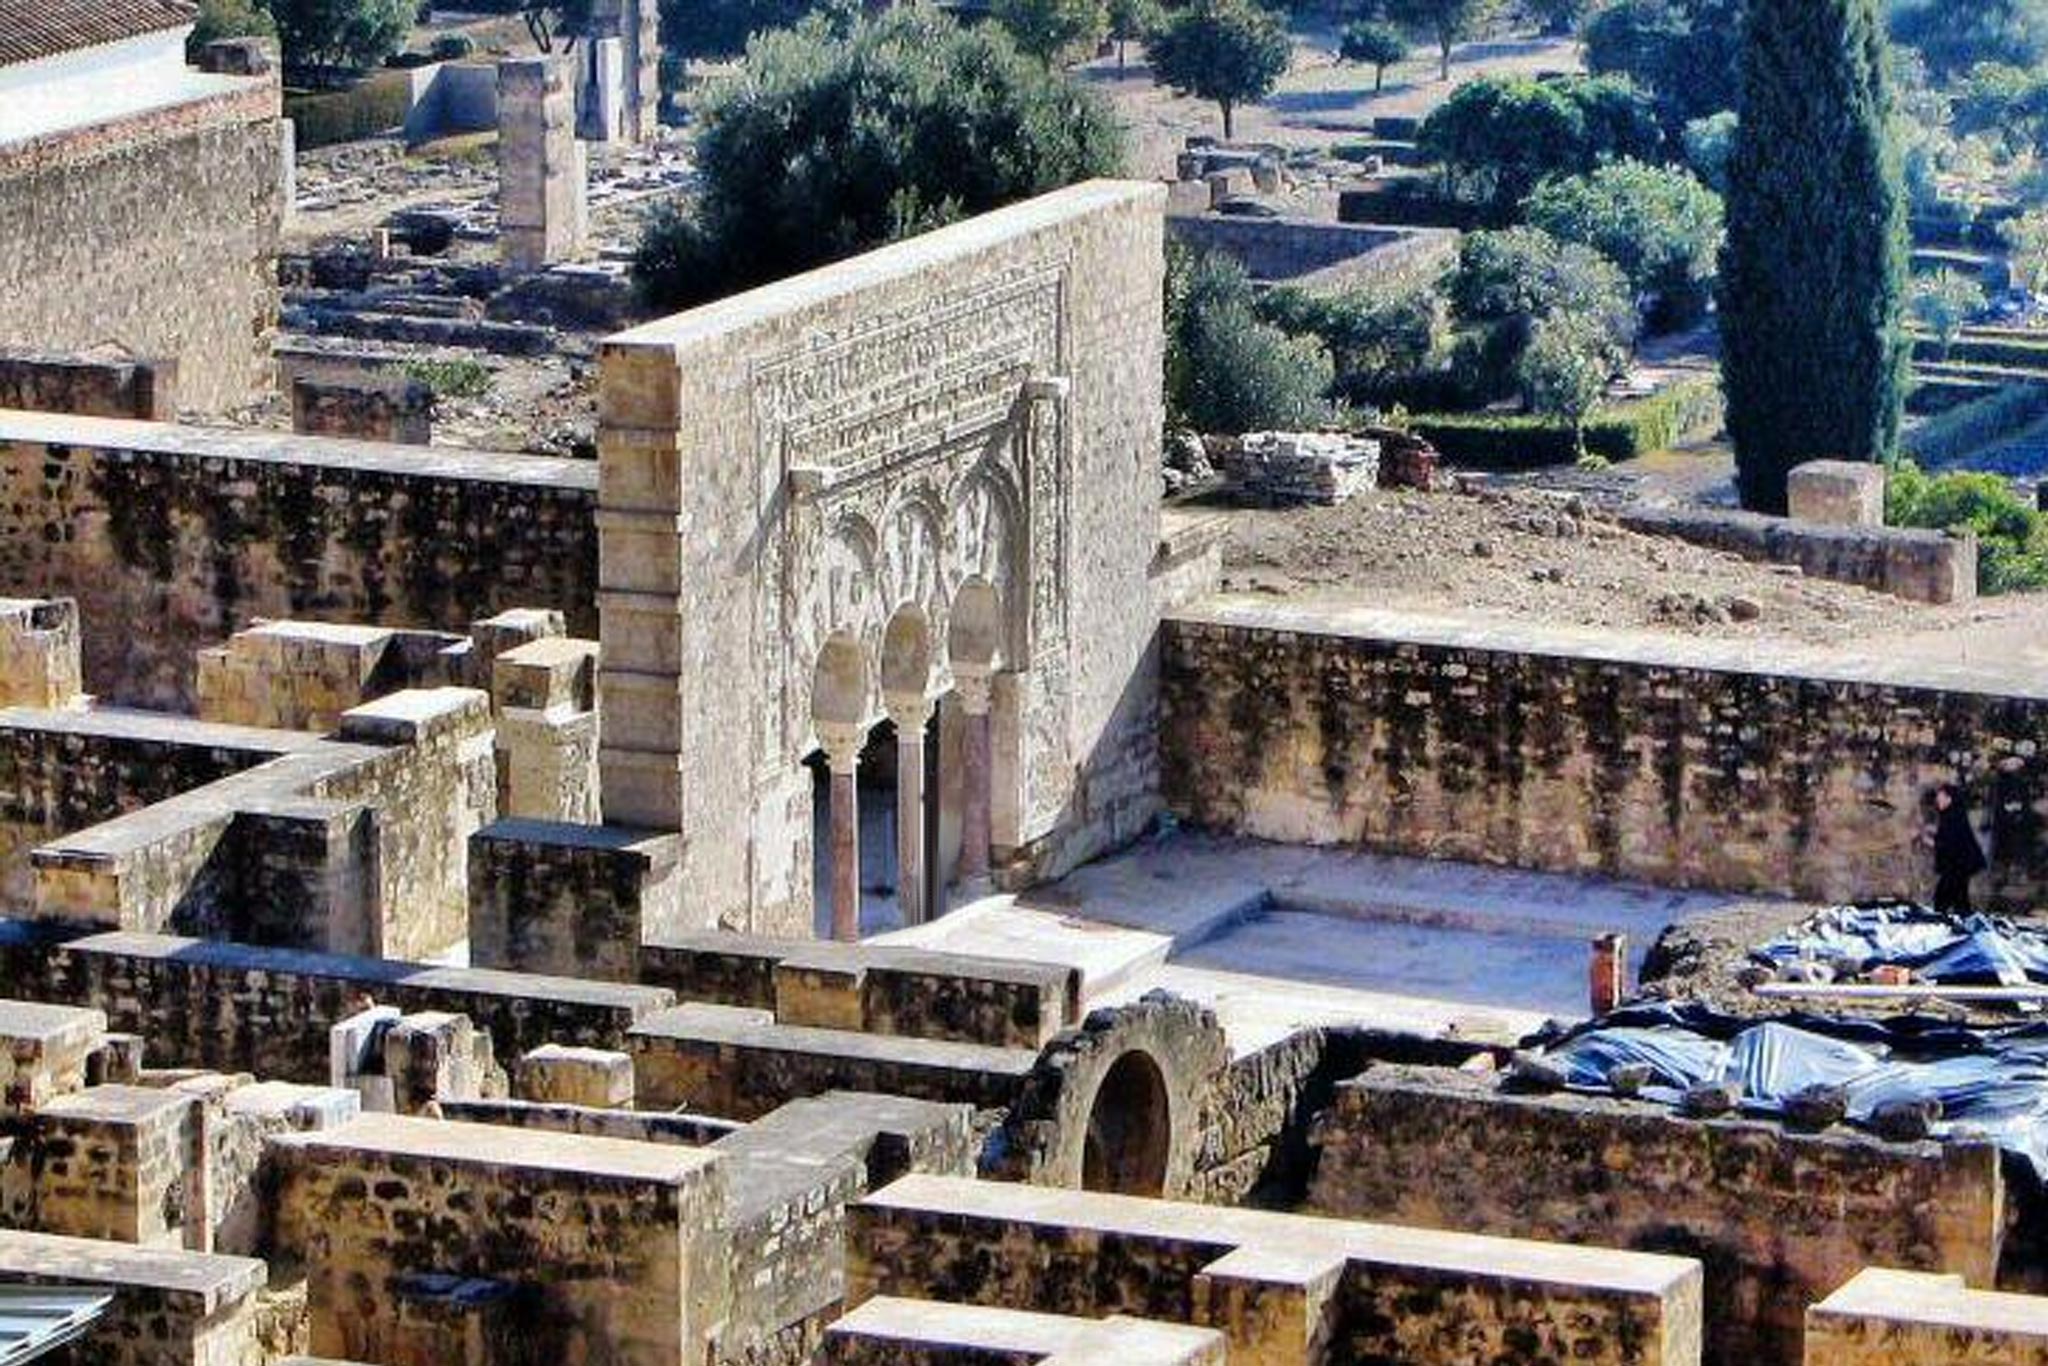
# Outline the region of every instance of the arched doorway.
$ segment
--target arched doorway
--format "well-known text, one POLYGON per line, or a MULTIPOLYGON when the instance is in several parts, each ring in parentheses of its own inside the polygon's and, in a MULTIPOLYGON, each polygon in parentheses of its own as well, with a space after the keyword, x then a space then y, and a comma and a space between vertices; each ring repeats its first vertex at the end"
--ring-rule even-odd
POLYGON ((1091 1103, 1083 1146, 1082 1185, 1088 1191, 1158 1197, 1164 1194, 1171 1146, 1171 1104, 1164 1076, 1152 1056, 1135 1049, 1121 1056, 1104 1076, 1091 1103))

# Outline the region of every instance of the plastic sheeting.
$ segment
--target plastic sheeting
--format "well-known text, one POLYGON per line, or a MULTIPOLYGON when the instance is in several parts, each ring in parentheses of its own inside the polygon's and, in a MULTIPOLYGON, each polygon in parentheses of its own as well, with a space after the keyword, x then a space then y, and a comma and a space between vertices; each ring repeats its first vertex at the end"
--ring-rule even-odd
POLYGON ((1753 951, 1756 959, 1780 969, 1797 962, 1839 963, 1853 977, 1879 966, 1900 966, 1914 971, 1921 979, 1938 984, 2015 986, 2048 982, 2048 933, 1984 914, 1953 918, 1907 902, 1843 906, 1825 911, 1753 951))
POLYGON ((2024 1161, 2041 1181, 2048 1182, 2048 1025, 2030 1024, 2002 1030, 1974 1030, 1913 1016, 1886 1023, 1801 1015, 1760 1023, 1695 1005, 1646 1002, 1557 1036, 1543 1051, 1575 1091, 1609 1092, 1614 1069, 1633 1062, 1648 1066, 1652 1080, 1637 1093, 1644 1099, 1674 1105, 1692 1085, 1722 1080, 1738 1086, 1744 1113, 1778 1114, 1787 1098, 1814 1084, 1839 1086, 1847 1093, 1849 1123, 1867 1126, 1879 1107, 1894 1100, 1936 1099, 1942 1115, 1931 1131, 1936 1138, 1983 1137, 2024 1161))

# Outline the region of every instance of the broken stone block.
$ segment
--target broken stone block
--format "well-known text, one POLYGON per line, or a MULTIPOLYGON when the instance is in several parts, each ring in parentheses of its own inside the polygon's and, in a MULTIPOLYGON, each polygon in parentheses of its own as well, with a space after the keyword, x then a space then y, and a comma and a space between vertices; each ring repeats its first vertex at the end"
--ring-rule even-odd
POLYGON ((1792 519, 1829 525, 1875 527, 1883 526, 1886 477, 1885 468, 1877 463, 1819 459, 1794 467, 1787 476, 1788 512, 1792 519))
POLYGON ((525 1054, 516 1068, 516 1093, 525 1100, 617 1109, 631 1108, 634 1100, 634 1071, 630 1055, 617 1051, 549 1044, 525 1054))
POLYGON ((1874 1107, 1867 1127, 1881 1137, 1894 1142, 1913 1142, 1929 1138, 1943 1114, 1943 1105, 1937 1097, 1921 1097, 1885 1101, 1874 1107))
POLYGON ((0 1115, 31 1113, 58 1097, 81 1090, 86 1084, 89 1057, 100 1045, 107 1031, 106 1016, 99 1010, 0 999, 0 1115))
POLYGON ((1615 1067, 1608 1075, 1609 1086, 1617 1096, 1634 1097, 1648 1084, 1652 1076, 1651 1068, 1645 1063, 1630 1063, 1615 1067))
POLYGON ((1847 1094, 1840 1086, 1817 1084, 1799 1090, 1785 1099, 1783 1112, 1787 1125, 1805 1131, 1821 1131, 1843 1121, 1847 1112, 1847 1094))
POLYGON ((492 1093, 503 1095, 503 1083, 492 1084, 493 1062, 490 1035, 477 1031, 466 1016, 436 1011, 401 1016, 382 1035, 383 1074, 391 1081, 393 1108, 399 1114, 421 1114, 439 1099, 475 1099, 492 1093))
POLYGON ((1558 1066, 1546 1058, 1534 1053, 1517 1053, 1506 1078, 1515 1089, 1538 1092, 1550 1092, 1564 1089, 1567 1083, 1566 1075, 1558 1066))
POLYGON ((1706 1118, 1724 1116, 1733 1112, 1739 1107, 1741 1096, 1739 1088, 1733 1083, 1717 1081, 1697 1084, 1684 1092, 1680 1104, 1681 1113, 1691 1117, 1706 1118))

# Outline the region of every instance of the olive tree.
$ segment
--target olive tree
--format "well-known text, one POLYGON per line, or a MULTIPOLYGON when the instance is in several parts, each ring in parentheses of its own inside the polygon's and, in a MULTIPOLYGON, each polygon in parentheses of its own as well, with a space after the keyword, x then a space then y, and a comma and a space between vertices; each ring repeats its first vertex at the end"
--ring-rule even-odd
POLYGON ((1149 50, 1156 77, 1180 93, 1216 102, 1221 111, 1225 139, 1234 137, 1234 111, 1240 104, 1255 102, 1270 92, 1287 69, 1292 49, 1283 20, 1254 0, 1190 0, 1152 38, 1149 50))

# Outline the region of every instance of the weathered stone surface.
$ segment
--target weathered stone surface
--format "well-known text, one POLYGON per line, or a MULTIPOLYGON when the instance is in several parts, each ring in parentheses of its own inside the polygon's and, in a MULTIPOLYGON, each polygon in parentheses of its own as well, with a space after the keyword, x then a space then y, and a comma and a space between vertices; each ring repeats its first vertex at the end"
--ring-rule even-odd
POLYGON ((107 1033, 107 1019, 101 1010, 17 1000, 0 1000, 0 1114, 30 1115, 58 1097, 84 1088, 89 1057, 107 1033))
POLYGON ((1685 507, 1626 507, 1616 515, 1620 525, 1646 535, 1671 537, 1760 561, 1797 566, 1808 576, 1862 586, 1912 601, 1939 604, 1973 601, 1977 594, 1979 551, 1975 535, 1912 528, 1810 523, 1732 509, 1685 507))
POLYGON ((169 359, 144 359, 89 353, 66 353, 16 348, 0 348, 0 408, 153 421, 175 420, 177 363, 169 359))
POLYGON ((40 1360, 54 1366, 238 1366, 261 1359, 256 1298, 268 1279, 264 1262, 250 1258, 142 1248, 120 1243, 33 1233, 0 1231, 0 1281, 37 1285, 86 1286, 111 1290, 116 1298, 107 1316, 80 1340, 40 1360))
POLYGON ((1230 1340, 1230 1361, 1327 1366, 1370 1361, 1426 1361, 1443 1366, 1478 1366, 1510 1360, 1532 1366, 1585 1362, 1696 1363, 1699 1359, 1700 1268, 1684 1258, 1558 1246, 1001 1183, 913 1175, 865 1199, 852 1208, 848 1302, 888 1295, 1094 1318, 1118 1314, 1217 1328, 1230 1340))
POLYGON ((1894 1145, 1842 1129, 1810 1137, 1750 1119, 1691 1120, 1649 1104, 1580 1096, 1516 1096, 1461 1072, 1377 1067, 1337 1089, 1337 1101, 1315 1127, 1320 1159, 1307 1207, 1318 1214, 1696 1256, 1705 1265, 1706 1361, 1723 1366, 1800 1366, 1804 1310, 1868 1264, 1959 1272, 1984 1285, 1995 1280, 2005 1212, 1998 1151, 1982 1141, 1894 1145))
POLYGON ((280 1171, 278 1243, 309 1267, 313 1351, 382 1361, 418 1335, 395 1278, 429 1269, 462 1278, 501 1281, 518 1292, 496 1317, 496 1331, 513 1331, 541 1361, 601 1360, 620 1366, 665 1366, 702 1357, 724 1294, 710 1241, 691 1236, 719 1217, 724 1189, 716 1158, 682 1147, 368 1114, 330 1133, 281 1136, 272 1146, 280 1171))
POLYGON ((1824 903, 1893 896, 1923 899, 1932 881, 1927 800, 1942 781, 1973 785, 1998 855, 1977 889, 1996 906, 2026 910, 2048 899, 2048 688, 2017 672, 1763 659, 1739 647, 1356 611, 1294 610, 1229 602, 1177 612, 1164 628, 1166 787, 1179 814, 1198 825, 1271 839, 1365 845, 1399 852, 1783 895, 1824 903))
MULTIPOLYGON (((201 98, 0 145, 0 336, 0 344, 65 351, 116 342, 136 355, 173 357, 179 364, 178 397, 192 408, 216 412, 247 401, 267 380, 269 333, 276 323, 278 293, 274 265, 286 204, 287 154, 275 72, 201 98)), ((39 96, 17 91, 31 105, 39 96)))
POLYGON ((1821 524, 1867 528, 1883 526, 1886 485, 1886 467, 1877 463, 1817 459, 1794 467, 1787 476, 1788 512, 1793 519, 1821 524))
POLYGON ((523 1055, 514 1070, 514 1087, 522 1099, 603 1108, 631 1108, 635 1097, 632 1058, 623 1052, 549 1044, 523 1055))
POLYGON ((401 376, 369 376, 346 383, 300 377, 291 383, 292 427, 296 433, 425 446, 431 442, 434 413, 434 391, 422 381, 401 376))
POLYGON ((193 695, 192 659, 256 619, 301 617, 376 625, 457 629, 508 608, 545 604, 568 614, 571 627, 587 634, 595 625, 597 471, 586 461, 393 445, 6 412, 0 414, 0 485, 8 512, 0 540, 0 584, 17 593, 75 597, 82 615, 85 687, 109 701, 158 707, 188 707, 193 695))
POLYGON ((817 1360, 823 1366, 938 1366, 963 1360, 1016 1362, 1028 1366, 1078 1366, 1113 1361, 1122 1366, 1224 1366, 1227 1342, 1217 1331, 1115 1316, 1102 1320, 1071 1318, 980 1306, 957 1306, 883 1296, 871 1299, 830 1325, 817 1360))
POLYGON ((602 605, 605 818, 683 832, 684 902, 727 928, 804 937, 812 932, 812 778, 802 761, 818 744, 812 680, 830 641, 850 646, 860 659, 843 721, 861 731, 880 717, 885 670, 917 673, 918 649, 884 651, 891 620, 923 642, 925 672, 904 690, 937 697, 954 685, 955 664, 993 665, 993 846, 1009 878, 1059 872, 1138 833, 1157 811, 1151 651, 1157 621, 1148 577, 1159 520, 1161 188, 1100 182, 1077 186, 607 339, 602 354, 600 457, 606 593, 602 605))
POLYGON ((470 841, 469 932, 472 961, 479 965, 621 982, 636 981, 643 941, 681 933, 682 906, 678 881, 679 843, 675 835, 615 827, 510 819, 482 828, 470 841))
POLYGON ((2005 1366, 2037 1366, 2048 1361, 2048 1299, 1968 1289, 1962 1276, 1922 1274, 1885 1269, 1864 1270, 1807 1312, 1805 1366, 2005 1366))

